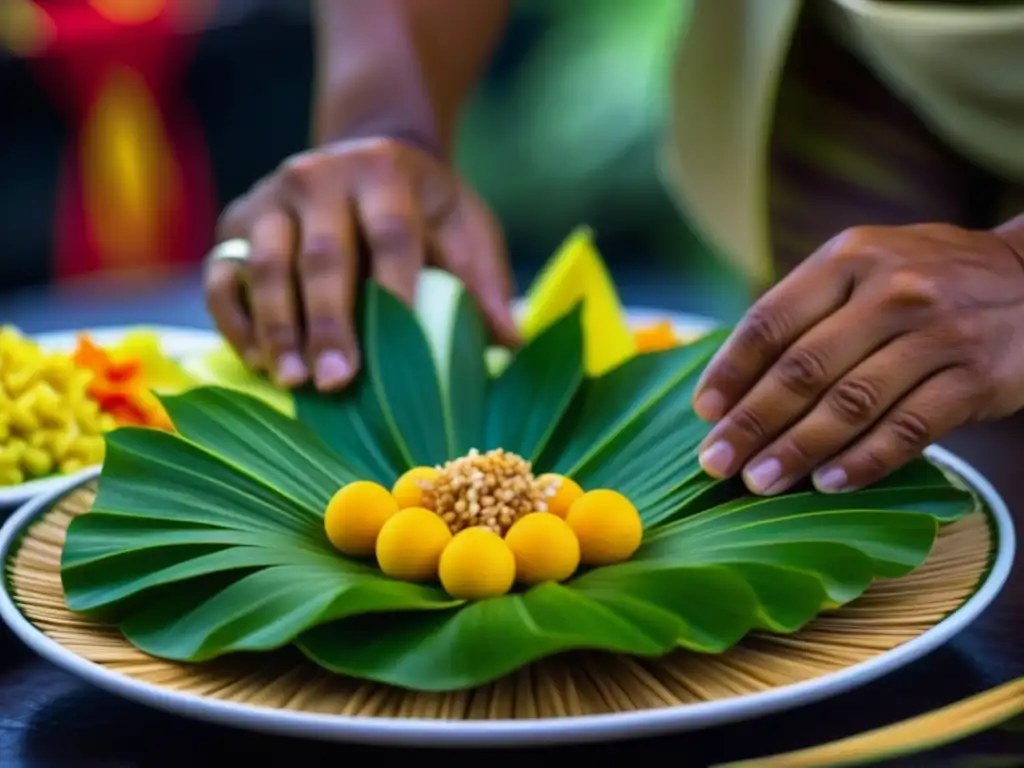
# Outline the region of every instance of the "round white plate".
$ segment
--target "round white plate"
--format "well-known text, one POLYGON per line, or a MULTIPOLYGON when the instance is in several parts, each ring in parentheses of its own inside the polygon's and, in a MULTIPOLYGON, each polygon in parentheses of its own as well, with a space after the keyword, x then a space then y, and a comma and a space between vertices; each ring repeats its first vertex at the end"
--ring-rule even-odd
MULTIPOLYGON (((0 617, 30 648, 54 664, 111 693, 177 715, 258 731, 318 740, 393 745, 447 747, 506 747, 607 741, 682 732, 756 717, 824 699, 874 680, 926 655, 966 627, 990 604, 1006 581, 1014 555, 1014 530, 1007 507, 989 483, 969 465, 939 447, 931 447, 927 455, 963 478, 984 498, 990 509, 997 542, 995 560, 979 589, 961 607, 930 630, 900 646, 867 661, 818 678, 746 696, 667 708, 625 713, 530 720, 457 721, 364 717, 284 711, 181 693, 125 676, 74 654, 34 627, 22 614, 10 596, 6 579, 0 583, 0 617)), ((0 561, 5 562, 27 527, 84 478, 67 479, 44 496, 25 505, 0 528, 0 561)), ((86 478, 97 475, 94 469, 86 478)))
MULTIPOLYGON (((215 333, 203 330, 157 326, 134 326, 91 329, 84 329, 100 347, 118 343, 131 330, 145 330, 156 332, 166 355, 179 360, 194 354, 204 354, 220 344, 220 337, 215 333)), ((0 510, 16 507, 39 495, 61 486, 69 479, 84 476, 85 471, 71 475, 58 475, 39 479, 15 486, 0 486, 0 510)), ((69 352, 75 349, 77 334, 84 331, 72 331, 41 334, 31 337, 48 351, 69 352)))

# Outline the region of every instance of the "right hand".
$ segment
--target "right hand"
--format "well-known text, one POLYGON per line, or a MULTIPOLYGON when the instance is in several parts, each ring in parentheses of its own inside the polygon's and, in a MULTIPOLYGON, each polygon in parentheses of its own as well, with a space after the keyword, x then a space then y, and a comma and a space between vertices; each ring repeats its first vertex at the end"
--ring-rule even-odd
POLYGON ((323 391, 342 389, 358 371, 361 357, 352 314, 359 287, 360 248, 366 248, 371 276, 407 303, 414 302, 418 274, 427 263, 458 276, 476 300, 498 344, 512 345, 519 341, 510 309, 513 287, 500 225, 486 206, 448 166, 421 149, 385 137, 340 142, 293 156, 228 207, 218 224, 218 242, 238 237, 250 241, 251 253, 246 261, 211 260, 204 283, 208 307, 221 334, 254 370, 267 370, 282 387, 296 387, 311 380, 323 391))

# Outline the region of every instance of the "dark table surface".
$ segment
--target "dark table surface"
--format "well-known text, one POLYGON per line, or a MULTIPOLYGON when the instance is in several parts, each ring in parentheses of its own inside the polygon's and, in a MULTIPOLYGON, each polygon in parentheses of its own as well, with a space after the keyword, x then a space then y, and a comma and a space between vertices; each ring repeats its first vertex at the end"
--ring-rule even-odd
MULTIPOLYGON (((381 759, 408 759, 410 755, 388 755, 385 749, 302 742, 189 721, 122 700, 92 688, 35 656, 4 629, 0 641, 0 762, 2 768, 185 766, 238 762, 254 765, 318 766, 381 759)), ((899 672, 860 689, 822 703, 740 724, 680 736, 599 746, 532 750, 516 755, 521 760, 546 764, 572 759, 599 765, 636 763, 641 760, 670 760, 673 766, 696 766, 800 748, 870 729, 937 708, 1024 674, 1024 572, 1016 567, 1004 592, 977 622, 944 647, 899 672)), ((0 298, 0 323, 13 322, 29 332, 142 322, 209 328, 194 274, 147 285, 111 282, 62 291, 44 290, 0 298)), ((986 474, 1007 502, 1020 529, 1024 529, 1024 413, 1019 418, 964 429, 942 443, 986 474)), ((922 756, 894 761, 897 766, 1011 765, 1018 762, 964 762, 965 756, 1024 756, 1024 735, 996 730, 922 756)), ((686 295, 652 274, 617 275, 625 302, 690 311, 695 306, 686 295)), ((488 759, 479 752, 443 755, 445 761, 488 759)))

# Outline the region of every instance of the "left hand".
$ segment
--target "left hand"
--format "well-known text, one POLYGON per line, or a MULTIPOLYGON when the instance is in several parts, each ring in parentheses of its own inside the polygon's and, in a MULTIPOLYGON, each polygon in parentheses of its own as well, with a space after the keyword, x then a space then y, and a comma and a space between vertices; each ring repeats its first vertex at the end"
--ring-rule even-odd
POLYGON ((717 422, 701 446, 701 466, 714 477, 728 477, 742 470, 744 482, 753 493, 775 495, 812 473, 816 488, 827 493, 854 490, 872 484, 919 454, 931 443, 964 423, 1001 418, 1024 407, 1024 255, 998 231, 969 231, 944 224, 853 228, 830 241, 754 305, 707 368, 694 395, 694 408, 703 419, 717 422))

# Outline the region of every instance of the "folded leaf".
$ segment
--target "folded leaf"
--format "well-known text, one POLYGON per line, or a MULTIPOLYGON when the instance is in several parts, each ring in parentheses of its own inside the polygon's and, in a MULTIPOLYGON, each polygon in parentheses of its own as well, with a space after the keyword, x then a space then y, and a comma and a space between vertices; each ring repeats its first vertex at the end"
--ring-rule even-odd
POLYGON ((200 445, 251 475, 272 480, 274 487, 290 493, 315 508, 321 509, 339 487, 362 477, 325 444, 315 439, 308 429, 293 419, 286 417, 258 399, 221 388, 211 387, 196 390, 185 396, 165 396, 162 401, 179 434, 196 445, 200 445))
POLYGON ((344 391, 331 394, 320 393, 308 387, 294 394, 296 418, 319 437, 344 462, 363 479, 375 481, 389 486, 408 466, 407 460, 395 440, 367 371, 364 369, 344 391))
POLYGON ((438 589, 388 579, 378 574, 352 570, 343 560, 327 555, 316 561, 309 555, 300 563, 266 567, 227 584, 199 582, 212 589, 174 590, 149 601, 122 621, 121 627, 127 639, 149 653, 166 658, 199 661, 232 652, 273 650, 289 644, 307 627, 347 616, 372 612, 443 609, 456 603, 438 589))
POLYGON ((392 294, 372 281, 366 289, 365 359, 368 373, 393 439, 409 467, 442 463, 449 456, 449 447, 453 442, 451 422, 441 394, 437 368, 423 328, 411 310, 392 294))
POLYGON ((450 351, 446 367, 445 407, 451 426, 450 456, 464 455, 474 448, 479 449, 485 442, 485 426, 489 379, 485 357, 487 346, 487 331, 473 298, 463 289, 458 296, 450 334, 450 351))
MULTIPOLYGON (((175 398, 177 415, 185 414, 192 430, 202 428, 204 418, 222 418, 221 436, 211 440, 227 454, 219 456, 176 435, 151 430, 123 429, 111 434, 98 496, 91 511, 70 523, 61 574, 68 605, 74 610, 112 612, 129 640, 153 655, 194 661, 238 650, 263 650, 285 646, 311 625, 366 611, 441 609, 457 603, 437 588, 403 583, 385 577, 371 564, 340 558, 326 541, 321 510, 336 486, 332 476, 315 463, 313 450, 320 442, 294 421, 288 438, 274 431, 261 435, 262 445, 281 457, 281 463, 267 462, 253 475, 254 463, 230 462, 227 455, 251 459, 232 435, 231 410, 217 410, 222 390, 196 390, 175 398), (297 451, 288 439, 300 439, 307 452, 297 451), (305 469, 305 483, 294 475, 296 468, 305 469)), ((247 398, 233 402, 275 417, 279 415, 260 402, 247 398)))
POLYGON ((339 673, 420 690, 449 690, 479 685, 546 656, 584 648, 653 658, 682 648, 701 653, 721 653, 753 631, 795 632, 824 610, 855 600, 877 579, 900 577, 925 561, 940 527, 976 510, 979 502, 961 481, 921 458, 873 487, 850 494, 823 495, 800 486, 776 497, 751 497, 738 479, 718 481, 701 471, 696 450, 710 427, 696 418, 690 401, 702 370, 726 336, 715 332, 687 346, 634 357, 597 378, 586 378, 585 350, 601 343, 588 335, 585 305, 571 305, 518 350, 496 378, 490 378, 485 326, 468 292, 446 276, 434 275, 435 295, 422 294, 414 311, 375 283, 368 286, 358 317, 365 358, 362 371, 344 392, 326 395, 308 387, 294 395, 295 418, 231 388, 202 388, 164 399, 176 432, 124 429, 111 433, 94 508, 70 523, 62 557, 62 582, 69 607, 110 617, 134 645, 157 657, 196 662, 235 652, 268 651, 295 643, 316 663, 339 673), (475 449, 500 447, 529 459, 536 471, 570 474, 587 489, 612 488, 626 494, 638 508, 645 529, 642 546, 627 563, 583 569, 562 584, 545 583, 488 600, 454 601, 436 583, 412 584, 385 577, 372 559, 350 559, 331 548, 324 531, 324 510, 339 487, 362 478, 389 485, 408 467, 441 463, 475 449))
POLYGON ((666 396, 678 394, 677 390, 706 363, 722 340, 722 334, 714 334, 685 347, 638 356, 598 378, 588 379, 574 403, 573 417, 561 425, 561 434, 550 445, 543 463, 552 465, 553 471, 571 476, 582 471, 587 464, 643 417, 666 396))
POLYGON ((577 306, 543 332, 531 343, 519 351, 508 366, 493 384, 487 403, 487 418, 485 430, 485 450, 502 447, 531 461, 537 461, 583 379, 581 307, 577 306))

